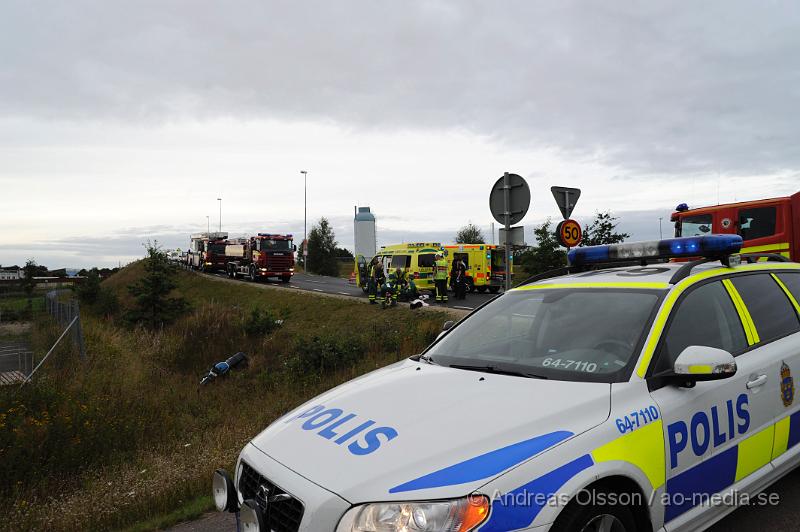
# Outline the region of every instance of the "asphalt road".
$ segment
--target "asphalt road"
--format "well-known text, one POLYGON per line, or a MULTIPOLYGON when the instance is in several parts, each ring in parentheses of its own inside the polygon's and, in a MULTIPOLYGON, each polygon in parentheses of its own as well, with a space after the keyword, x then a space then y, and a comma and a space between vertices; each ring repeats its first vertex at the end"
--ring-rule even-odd
MULTIPOLYGON (((361 298, 366 299, 367 295, 358 286, 349 283, 347 279, 302 273, 296 273, 290 283, 283 283, 277 280, 264 280, 259 282, 289 289, 302 290, 361 298)), ((465 300, 455 300, 452 291, 449 295, 448 307, 463 310, 472 310, 496 296, 487 292, 483 294, 476 292, 468 293, 465 300)), ((212 274, 221 277, 227 277, 223 272, 212 274)), ((435 304, 428 299, 429 303, 435 304)))

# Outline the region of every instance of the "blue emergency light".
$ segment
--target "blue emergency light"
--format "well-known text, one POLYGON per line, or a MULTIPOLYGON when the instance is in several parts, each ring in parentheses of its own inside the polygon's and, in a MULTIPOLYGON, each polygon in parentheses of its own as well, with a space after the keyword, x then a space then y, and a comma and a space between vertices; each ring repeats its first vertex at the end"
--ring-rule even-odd
POLYGON ((742 238, 738 235, 708 235, 710 236, 687 237, 650 241, 576 248, 568 252, 569 263, 573 265, 580 265, 643 259, 657 259, 695 257, 713 258, 726 256, 740 251, 742 244, 742 238))

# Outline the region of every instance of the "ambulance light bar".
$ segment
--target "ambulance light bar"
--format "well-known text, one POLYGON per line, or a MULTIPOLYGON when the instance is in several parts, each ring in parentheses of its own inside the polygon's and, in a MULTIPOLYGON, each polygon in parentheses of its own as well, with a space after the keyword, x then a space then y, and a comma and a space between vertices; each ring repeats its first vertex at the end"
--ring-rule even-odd
POLYGON ((707 236, 674 238, 655 241, 650 241, 576 248, 567 253, 570 265, 580 265, 641 259, 657 259, 699 257, 710 258, 723 257, 739 252, 742 245, 742 238, 738 235, 711 235, 707 236))

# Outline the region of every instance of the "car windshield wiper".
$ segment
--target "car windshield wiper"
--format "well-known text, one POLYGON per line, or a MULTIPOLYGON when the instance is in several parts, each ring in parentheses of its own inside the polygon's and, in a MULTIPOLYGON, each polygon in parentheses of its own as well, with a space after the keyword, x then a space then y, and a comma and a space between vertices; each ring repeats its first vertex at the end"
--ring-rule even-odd
POLYGON ((468 365, 452 364, 447 367, 465 370, 483 372, 495 374, 524 377, 529 378, 547 379, 547 377, 540 375, 522 371, 505 369, 490 365, 468 365))
POLYGON ((423 354, 419 355, 417 360, 420 360, 425 362, 429 364, 437 365, 433 360, 433 358, 429 355, 428 355, 423 354))

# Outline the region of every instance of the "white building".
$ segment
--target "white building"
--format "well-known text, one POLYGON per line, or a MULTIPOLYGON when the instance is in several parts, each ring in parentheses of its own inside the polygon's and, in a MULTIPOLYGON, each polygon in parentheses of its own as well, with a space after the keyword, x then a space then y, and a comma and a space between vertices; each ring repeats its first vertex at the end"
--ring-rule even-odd
POLYGON ((0 281, 9 281, 18 280, 22 278, 22 271, 18 269, 4 269, 0 268, 0 281))
POLYGON ((375 217, 370 211, 370 207, 356 207, 354 223, 354 255, 363 255, 368 260, 375 256, 377 250, 376 241, 376 224, 375 217))

